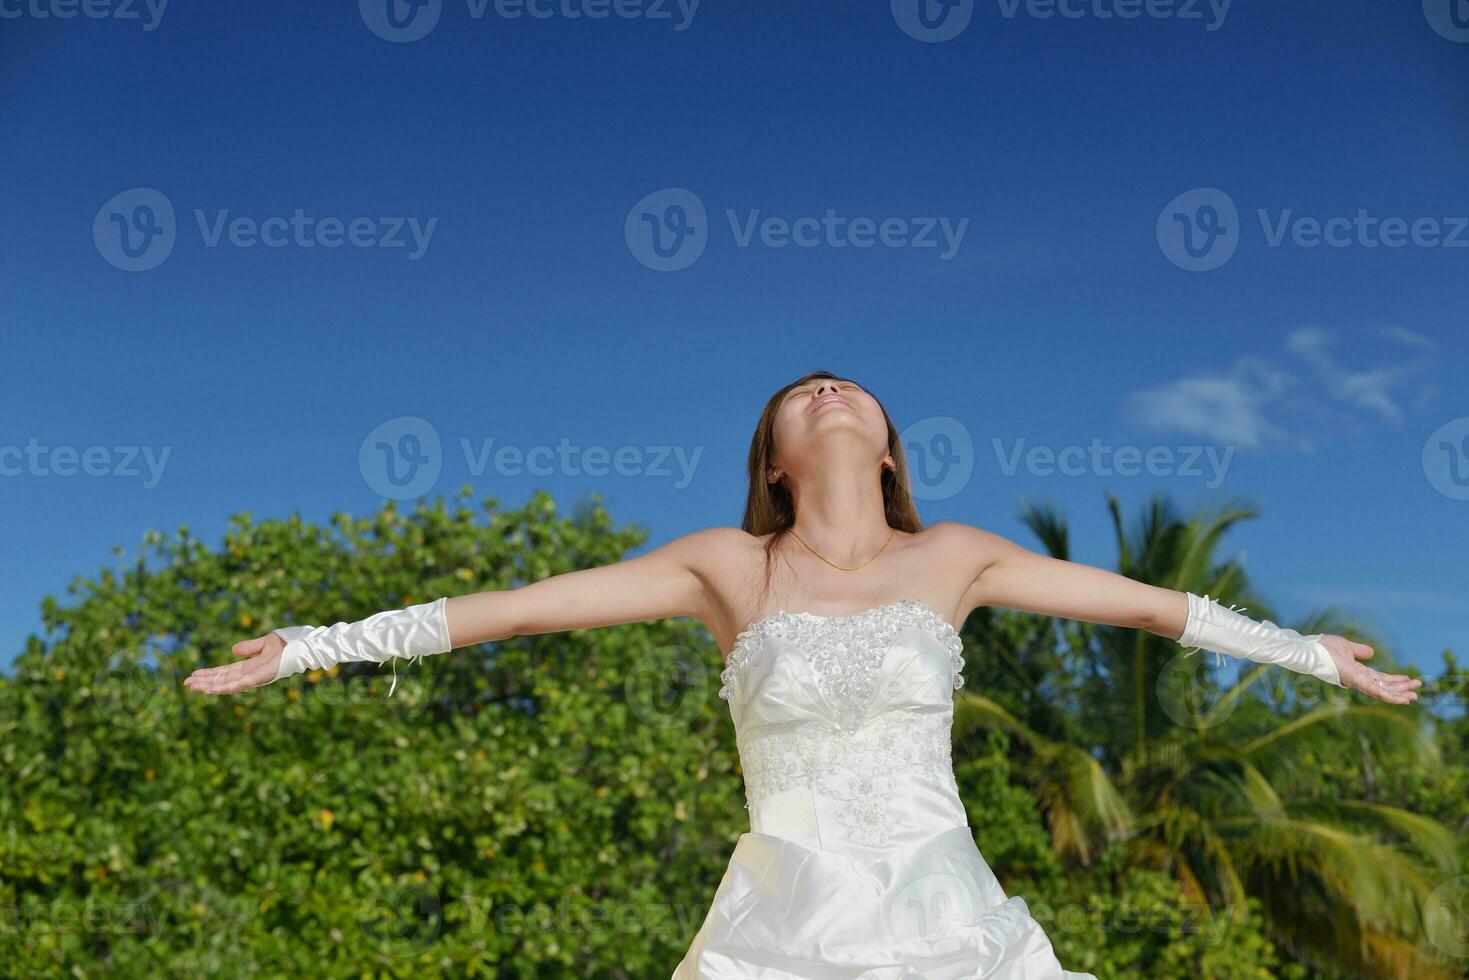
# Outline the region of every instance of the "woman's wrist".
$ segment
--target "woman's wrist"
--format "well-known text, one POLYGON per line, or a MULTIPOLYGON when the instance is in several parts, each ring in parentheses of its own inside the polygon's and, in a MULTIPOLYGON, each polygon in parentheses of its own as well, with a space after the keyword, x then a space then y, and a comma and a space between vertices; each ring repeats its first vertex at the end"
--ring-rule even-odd
POLYGON ((1295 630, 1279 627, 1269 621, 1255 621, 1204 596, 1188 593, 1189 610, 1187 622, 1178 642, 1185 647, 1197 647, 1262 663, 1278 665, 1296 672, 1314 676, 1335 686, 1344 687, 1334 660, 1321 641, 1323 633, 1304 636, 1295 630))
POLYGON ((337 663, 369 661, 379 663, 393 657, 411 658, 446 653, 452 649, 444 607, 446 599, 441 597, 435 601, 378 613, 358 622, 339 622, 329 627, 315 626, 282 627, 272 631, 286 643, 277 669, 276 680, 312 669, 325 669, 337 663))

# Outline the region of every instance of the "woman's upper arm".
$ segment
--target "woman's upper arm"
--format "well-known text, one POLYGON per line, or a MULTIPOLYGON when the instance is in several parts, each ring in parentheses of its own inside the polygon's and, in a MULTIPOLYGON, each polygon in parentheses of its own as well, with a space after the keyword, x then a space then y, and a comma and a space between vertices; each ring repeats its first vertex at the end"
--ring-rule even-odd
POLYGON ((1146 583, 1100 568, 1052 557, 1027 549, 996 534, 959 524, 961 545, 972 557, 973 578, 965 594, 965 612, 983 604, 1082 621, 1140 629, 1175 638, 1183 633, 1188 611, 1186 594, 1146 583))
POLYGON ((559 574, 513 589, 485 592, 450 598, 444 607, 454 648, 517 635, 527 635, 621 624, 686 615, 708 621, 712 604, 703 570, 712 556, 733 546, 731 535, 744 533, 735 528, 712 528, 677 538, 644 554, 612 564, 559 574))

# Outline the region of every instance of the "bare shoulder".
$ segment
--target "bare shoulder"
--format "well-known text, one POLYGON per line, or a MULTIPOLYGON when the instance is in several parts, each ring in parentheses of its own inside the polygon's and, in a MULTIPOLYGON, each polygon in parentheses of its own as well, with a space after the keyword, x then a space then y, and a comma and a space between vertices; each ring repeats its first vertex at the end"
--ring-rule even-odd
POLYGON ((712 562, 717 563, 744 558, 759 547, 762 538, 752 535, 740 528, 731 526, 716 526, 688 533, 672 540, 666 545, 687 556, 695 567, 712 562))
POLYGON ((1008 540, 995 533, 959 521, 941 521, 927 527, 921 532, 921 536, 929 538, 932 546, 944 554, 959 558, 973 558, 991 554, 1011 544, 1008 540))
POLYGON ((999 534, 958 521, 943 521, 927 527, 921 534, 932 537, 927 546, 932 549, 932 561, 944 569, 947 574, 963 583, 964 595, 962 606, 965 613, 978 604, 975 595, 975 584, 983 574, 1005 556, 1020 550, 1016 544, 999 534))
POLYGON ((762 544, 768 536, 756 536, 734 526, 715 526, 686 534, 674 539, 664 546, 686 567, 696 574, 719 604, 727 605, 736 583, 741 582, 762 558, 762 544))
POLYGON ((771 535, 753 535, 735 526, 716 526, 687 534, 669 543, 679 550, 679 559, 700 581, 705 599, 704 613, 699 618, 711 632, 722 650, 729 648, 735 634, 748 617, 754 589, 758 582, 764 559, 764 546, 771 535))

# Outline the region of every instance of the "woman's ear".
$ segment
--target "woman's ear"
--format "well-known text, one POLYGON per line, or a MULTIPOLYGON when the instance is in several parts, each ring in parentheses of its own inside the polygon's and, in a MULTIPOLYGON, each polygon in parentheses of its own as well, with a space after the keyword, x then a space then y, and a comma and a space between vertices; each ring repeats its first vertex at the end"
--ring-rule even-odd
POLYGON ((772 466, 767 469, 767 483, 773 484, 778 482, 782 474, 780 468, 772 466))

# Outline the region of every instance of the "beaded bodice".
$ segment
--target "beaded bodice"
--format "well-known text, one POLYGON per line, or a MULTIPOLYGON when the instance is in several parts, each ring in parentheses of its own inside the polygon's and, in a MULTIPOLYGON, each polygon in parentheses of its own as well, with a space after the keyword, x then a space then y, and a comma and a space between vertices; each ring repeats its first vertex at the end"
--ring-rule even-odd
POLYGON ((953 777, 950 744, 953 690, 964 685, 962 643, 955 629, 935 609, 916 599, 905 599, 842 616, 782 611, 756 621, 738 636, 721 677, 720 696, 728 701, 735 726, 753 832, 800 840, 829 850, 884 848, 966 822, 953 777))

